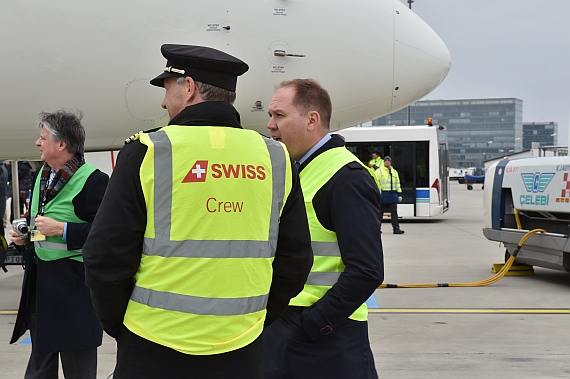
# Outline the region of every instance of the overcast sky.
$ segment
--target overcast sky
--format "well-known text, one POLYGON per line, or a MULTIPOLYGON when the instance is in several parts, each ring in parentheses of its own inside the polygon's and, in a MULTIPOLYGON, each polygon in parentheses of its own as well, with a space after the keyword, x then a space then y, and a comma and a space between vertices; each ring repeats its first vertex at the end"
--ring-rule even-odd
MULTIPOLYGON (((570 0, 415 0, 411 9, 434 29, 447 45, 451 55, 451 70, 440 86, 422 100, 477 98, 514 97, 523 100, 523 122, 558 121, 558 144, 567 146, 570 112, 570 0)), ((399 0, 408 5, 407 0, 399 0)))

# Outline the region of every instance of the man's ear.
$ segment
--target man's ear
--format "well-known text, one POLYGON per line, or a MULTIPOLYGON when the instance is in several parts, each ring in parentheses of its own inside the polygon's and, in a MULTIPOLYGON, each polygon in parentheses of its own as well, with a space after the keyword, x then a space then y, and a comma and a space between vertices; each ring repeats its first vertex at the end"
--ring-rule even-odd
POLYGON ((186 102, 189 104, 194 104, 201 101, 201 97, 198 91, 198 89, 195 82, 193 78, 189 77, 185 77, 186 98, 186 102))
POLYGON ((305 116, 307 123, 307 129, 310 130, 314 130, 320 123, 320 114, 316 111, 312 110, 312 111, 307 112, 305 116))
POLYGON ((66 142, 62 141, 59 141, 58 151, 61 151, 59 152, 66 150, 66 142))

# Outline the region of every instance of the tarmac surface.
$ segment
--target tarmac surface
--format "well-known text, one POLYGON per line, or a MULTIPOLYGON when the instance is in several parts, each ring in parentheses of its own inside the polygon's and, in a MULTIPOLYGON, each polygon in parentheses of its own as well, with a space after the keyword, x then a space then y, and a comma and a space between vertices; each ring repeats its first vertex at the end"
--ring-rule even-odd
MULTIPOLYGON (((570 286, 568 273, 534 267, 534 276, 508 276, 489 286, 409 289, 403 288, 378 289, 374 296, 379 308, 370 308, 369 323, 370 339, 379 377, 392 379, 431 378, 570 378, 570 286)), ((401 228, 407 232, 403 235, 392 235, 388 219, 384 219, 383 238, 385 261, 385 283, 397 284, 420 283, 458 283, 475 282, 492 277, 492 264, 504 262, 504 248, 483 237, 483 192, 478 185, 470 192, 462 185, 452 182, 450 211, 437 218, 425 221, 401 221, 401 228)), ((0 274, 0 378, 23 378, 31 347, 25 336, 16 345, 9 344, 19 300, 22 272, 20 266, 8 266, 9 272, 0 274)), ((115 341, 105 335, 103 344, 98 351, 98 379, 111 378, 115 362, 115 341)))

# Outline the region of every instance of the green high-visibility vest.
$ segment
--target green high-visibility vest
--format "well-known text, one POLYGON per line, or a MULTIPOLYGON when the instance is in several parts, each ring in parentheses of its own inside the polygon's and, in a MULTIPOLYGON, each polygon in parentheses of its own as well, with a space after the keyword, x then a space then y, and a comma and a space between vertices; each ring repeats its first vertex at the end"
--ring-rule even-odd
POLYGON ((227 127, 191 126, 167 126, 154 133, 140 134, 137 138, 148 148, 140 168, 140 177, 147 208, 147 222, 140 265, 135 276, 136 283, 124 317, 124 324, 129 330, 143 338, 186 354, 211 355, 239 349, 253 342, 262 332, 272 275, 272 264, 276 250, 280 215, 284 202, 291 190, 291 166, 288 152, 280 142, 264 138, 254 131, 227 127))
MULTIPOLYGON (((86 223, 75 214, 73 200, 83 188, 88 178, 97 168, 87 163, 80 167, 55 197, 44 206, 44 216, 48 217, 60 222, 86 223)), ((83 262, 82 252, 81 249, 68 251, 67 245, 62 236, 47 236, 44 241, 38 241, 34 242, 35 252, 39 259, 46 261, 52 261, 60 259, 67 258, 83 262)), ((35 217, 38 213, 39 205, 40 185, 41 175, 37 175, 34 187, 30 221, 30 226, 33 230, 35 217)))
MULTIPOLYGON (((300 173, 300 177, 311 236, 311 242, 314 258, 314 262, 306 284, 301 293, 291 300, 288 305, 308 307, 320 300, 325 294, 338 280, 345 267, 341 256, 336 233, 327 229, 319 222, 313 204, 313 198, 322 187, 345 165, 352 162, 358 162, 366 169, 376 183, 377 181, 372 171, 365 166, 351 153, 344 146, 328 150, 314 158, 300 173)), ((366 304, 364 302, 349 318, 358 321, 366 321, 368 313, 366 304)))

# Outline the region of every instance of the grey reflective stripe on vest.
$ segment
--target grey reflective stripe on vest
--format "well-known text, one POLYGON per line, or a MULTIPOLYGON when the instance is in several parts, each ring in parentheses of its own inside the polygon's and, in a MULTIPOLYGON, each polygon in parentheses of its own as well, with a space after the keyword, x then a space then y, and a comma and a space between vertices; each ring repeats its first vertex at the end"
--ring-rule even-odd
POLYGON ((154 216, 155 238, 168 240, 170 239, 171 223, 172 193, 173 170, 172 163, 172 144, 165 131, 157 131, 148 135, 154 145, 154 216))
POLYGON ((272 188, 273 194, 269 233, 269 241, 274 255, 276 249, 279 227, 279 223, 280 211, 284 203, 286 176, 286 166, 288 163, 283 148, 279 142, 267 138, 263 138, 267 146, 272 166, 272 188))
POLYGON ((244 298, 208 298, 162 292, 157 291, 140 287, 135 287, 131 296, 133 301, 156 308, 173 311, 203 315, 216 315, 225 316, 242 315, 264 310, 266 307, 268 295, 264 295, 244 298))
POLYGON ((267 241, 237 240, 197 240, 173 241, 160 239, 145 238, 143 248, 143 254, 150 256, 197 258, 242 258, 246 256, 250 258, 272 258, 274 253, 269 249, 267 241))
POLYGON ((339 257, 341 256, 339 247, 337 242, 318 242, 312 241, 311 244, 314 256, 334 256, 339 257))
MULTIPOLYGON (((268 241, 200 240, 170 241, 171 223, 173 169, 172 164, 172 145, 165 131, 160 131, 147 134, 154 145, 154 219, 155 238, 144 238, 143 254, 167 257, 234 258, 274 258, 277 245, 280 211, 285 199, 286 166, 287 164, 284 150, 278 142, 263 138, 267 146, 272 166, 272 201, 268 241)), ((266 308, 268 295, 239 298, 206 298, 162 292, 135 286, 130 300, 156 308, 195 314, 216 315, 226 316, 252 313, 266 308)))
POLYGON ((310 272, 307 280, 306 284, 312 285, 323 286, 327 286, 332 287, 338 280, 342 272, 310 272))
MULTIPOLYGON (((310 271, 306 284, 312 285, 323 286, 328 286, 332 287, 338 280, 340 276, 341 272, 316 272, 310 271)), ((315 257, 319 256, 334 257, 341 257, 340 250, 337 242, 318 242, 312 241, 311 246, 315 257)))
POLYGON ((80 252, 81 254, 82 250, 80 249, 72 250, 68 250, 67 245, 53 242, 49 242, 44 240, 45 241, 35 241, 34 244, 41 248, 53 250, 67 251, 76 252, 80 252))

